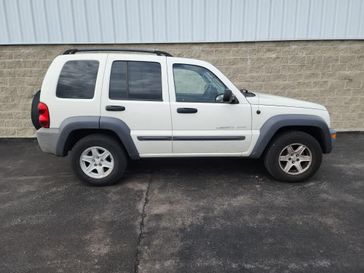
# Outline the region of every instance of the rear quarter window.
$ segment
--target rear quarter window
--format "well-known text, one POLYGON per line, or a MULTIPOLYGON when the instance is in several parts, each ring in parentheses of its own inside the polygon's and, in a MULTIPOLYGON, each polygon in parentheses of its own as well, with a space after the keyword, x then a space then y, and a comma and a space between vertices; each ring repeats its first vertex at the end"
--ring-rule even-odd
POLYGON ((75 61, 69 61, 65 63, 61 71, 56 90, 56 96, 60 98, 85 99, 92 99, 94 95, 96 80, 99 66, 99 62, 94 60, 79 60, 75 61))

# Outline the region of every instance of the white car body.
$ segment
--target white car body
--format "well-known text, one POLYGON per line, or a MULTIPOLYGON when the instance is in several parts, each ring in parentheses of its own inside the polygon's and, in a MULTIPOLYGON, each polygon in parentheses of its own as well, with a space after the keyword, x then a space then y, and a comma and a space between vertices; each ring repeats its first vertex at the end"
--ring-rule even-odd
POLYGON ((140 157, 229 156, 250 156, 260 135, 262 126, 266 121, 274 116, 292 114, 316 116, 321 119, 330 127, 330 120, 328 112, 325 107, 318 104, 287 98, 257 93, 254 97, 247 97, 222 73, 215 67, 207 62, 194 59, 180 58, 142 54, 108 53, 87 53, 83 54, 61 55, 55 58, 47 72, 42 85, 40 101, 46 103, 50 112, 50 129, 39 129, 38 138, 42 149, 47 152, 51 152, 55 150, 49 146, 56 142, 43 144, 41 134, 58 131, 66 119, 73 117, 113 117, 123 121, 130 127, 130 134, 140 157), (118 60, 127 60, 157 62, 161 66, 163 101, 111 100, 108 95, 111 66, 112 62, 118 60), (176 102, 172 66, 176 63, 196 65, 206 68, 216 75, 232 92, 237 99, 239 103, 235 104, 221 103, 204 103, 176 102), (99 66, 94 97, 90 99, 70 99, 58 98, 55 94, 58 78, 64 64, 71 60, 98 60, 99 66), (173 141, 179 137, 196 137, 199 136, 209 137, 244 136, 244 139, 226 141, 222 140, 206 141, 193 140, 183 141, 173 141), (142 135, 147 136, 158 136, 173 137, 167 141, 142 141, 137 138, 142 135), (181 115, 175 110, 181 107, 191 107, 198 108, 198 112, 194 114, 181 115), (123 105, 128 110, 121 112, 110 112, 105 110, 106 105, 123 105))

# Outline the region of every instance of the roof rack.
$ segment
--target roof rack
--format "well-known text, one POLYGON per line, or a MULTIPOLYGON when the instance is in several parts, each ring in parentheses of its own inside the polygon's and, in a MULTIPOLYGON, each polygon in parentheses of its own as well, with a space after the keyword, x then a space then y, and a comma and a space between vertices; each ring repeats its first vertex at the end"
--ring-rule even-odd
POLYGON ((172 57, 172 55, 167 52, 162 51, 158 50, 150 49, 132 49, 124 48, 120 49, 110 48, 92 48, 82 49, 72 48, 74 49, 69 49, 65 51, 64 51, 63 55, 74 54, 80 52, 92 52, 96 51, 109 52, 117 51, 118 52, 126 52, 145 53, 150 53, 155 54, 159 56, 163 56, 172 57))

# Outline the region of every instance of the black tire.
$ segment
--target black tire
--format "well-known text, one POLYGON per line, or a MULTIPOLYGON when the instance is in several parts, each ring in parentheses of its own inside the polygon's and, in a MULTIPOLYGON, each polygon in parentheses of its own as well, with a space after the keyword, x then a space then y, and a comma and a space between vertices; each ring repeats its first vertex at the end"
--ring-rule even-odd
POLYGON ((95 186, 106 186, 115 184, 119 182, 124 173, 127 166, 128 160, 123 149, 118 141, 117 141, 112 137, 107 135, 99 134, 92 134, 81 139, 75 144, 72 150, 71 155, 71 164, 74 171, 78 178, 90 185, 95 186), (82 169, 80 159, 81 156, 84 151, 93 146, 97 146, 109 151, 113 158, 114 166, 111 172, 105 177, 101 178, 97 178, 91 177, 85 173, 82 169))
POLYGON ((39 124, 39 119, 38 104, 40 100, 40 92, 41 92, 40 90, 36 92, 36 93, 33 97, 31 108, 31 120, 36 130, 40 129, 41 127, 40 122, 39 124))
MULTIPOLYGON (((273 178, 279 181, 290 182, 300 182, 305 180, 311 177, 319 168, 321 164, 322 158, 322 150, 320 145, 316 139, 312 136, 304 132, 298 131, 285 132, 287 133, 280 134, 272 140, 265 154, 264 160, 264 164, 267 170, 273 178), (311 159, 311 164, 303 162, 299 164, 308 164, 303 166, 303 172, 299 174, 298 168, 294 167, 291 168, 291 172, 298 172, 295 174, 291 174, 284 171, 283 168, 286 166, 284 161, 280 163, 279 158, 287 146, 296 143, 303 144, 308 148, 305 153, 310 153, 311 159)), ((290 162, 300 161, 300 159, 293 158, 288 155, 287 154, 287 158, 289 158, 290 162)))

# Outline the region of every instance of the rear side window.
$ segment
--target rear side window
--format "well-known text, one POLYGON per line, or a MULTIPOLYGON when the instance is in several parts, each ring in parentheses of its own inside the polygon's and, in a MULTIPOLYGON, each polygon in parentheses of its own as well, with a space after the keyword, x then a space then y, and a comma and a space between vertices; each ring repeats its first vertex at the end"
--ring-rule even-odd
POLYGON ((56 96, 60 98, 87 99, 92 99, 94 95, 95 87, 99 64, 99 62, 94 60, 80 60, 76 61, 69 61, 65 63, 63 67, 59 78, 57 87, 56 92, 56 96))
POLYGON ((137 100, 158 101, 162 101, 161 67, 159 63, 153 62, 131 61, 115 61, 112 65, 110 78, 109 93, 109 98, 119 100, 137 100))

